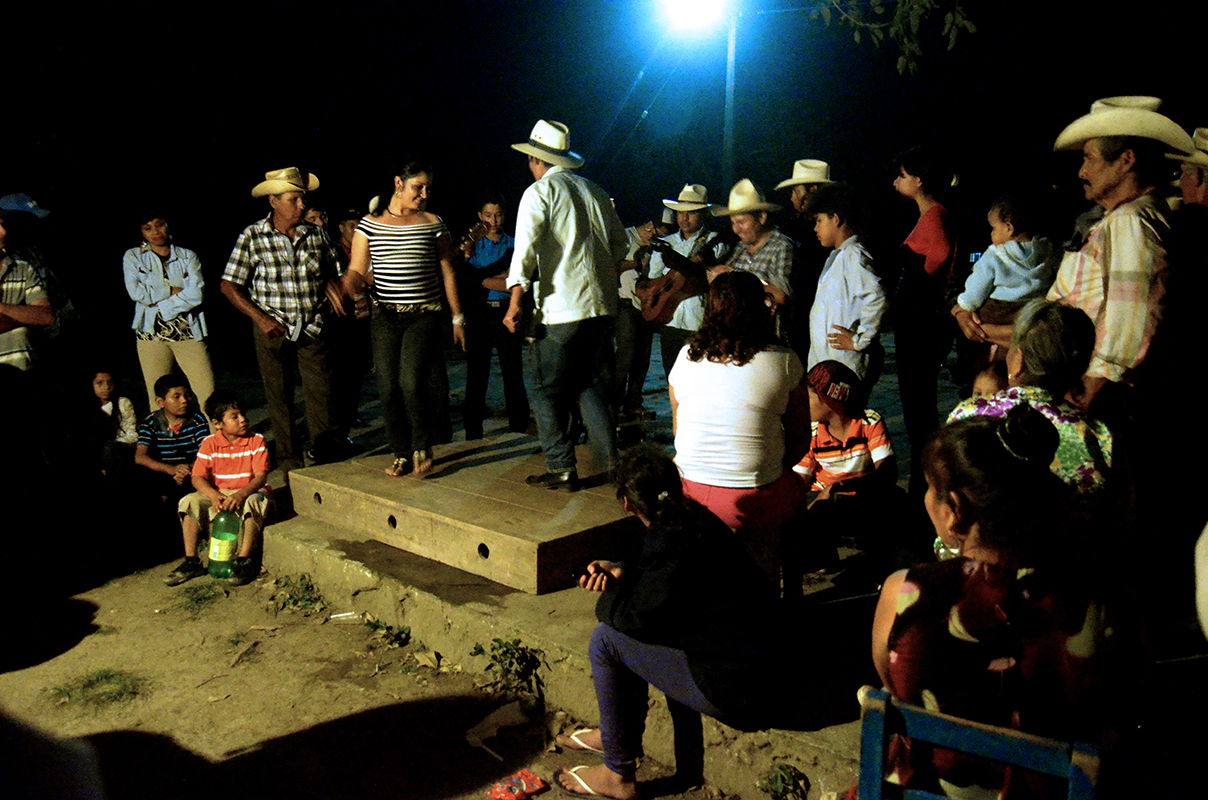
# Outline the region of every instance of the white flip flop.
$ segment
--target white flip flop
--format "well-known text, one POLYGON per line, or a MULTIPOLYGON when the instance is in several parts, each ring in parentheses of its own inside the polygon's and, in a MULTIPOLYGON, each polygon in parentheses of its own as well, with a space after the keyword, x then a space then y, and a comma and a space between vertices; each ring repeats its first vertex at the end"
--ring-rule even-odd
POLYGON ((578 746, 567 749, 572 749, 595 753, 600 755, 604 755, 604 751, 600 749, 588 745, 579 738, 582 734, 590 733, 596 730, 595 728, 578 729, 565 737, 576 744, 578 746))

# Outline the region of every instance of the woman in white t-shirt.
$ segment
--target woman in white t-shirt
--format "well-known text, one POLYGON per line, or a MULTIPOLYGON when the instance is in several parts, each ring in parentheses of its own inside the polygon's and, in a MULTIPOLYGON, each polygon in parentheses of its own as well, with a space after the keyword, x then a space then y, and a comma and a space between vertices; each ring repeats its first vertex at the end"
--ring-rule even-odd
POLYGON ((805 498, 802 486, 790 470, 809 449, 810 423, 808 394, 803 385, 804 369, 798 357, 788 348, 777 344, 771 309, 762 282, 751 273, 729 272, 714 278, 707 295, 703 323, 697 335, 681 351, 669 376, 677 464, 683 476, 685 495, 705 505, 732 528, 745 534, 744 540, 773 583, 778 581, 777 533, 805 498))

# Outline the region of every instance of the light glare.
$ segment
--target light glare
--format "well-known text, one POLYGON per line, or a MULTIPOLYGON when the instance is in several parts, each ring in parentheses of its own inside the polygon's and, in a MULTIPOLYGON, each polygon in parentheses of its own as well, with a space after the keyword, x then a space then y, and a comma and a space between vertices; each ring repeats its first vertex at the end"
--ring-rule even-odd
POLYGON ((682 32, 703 32, 717 27, 724 16, 727 4, 726 0, 663 0, 664 15, 672 27, 682 32))

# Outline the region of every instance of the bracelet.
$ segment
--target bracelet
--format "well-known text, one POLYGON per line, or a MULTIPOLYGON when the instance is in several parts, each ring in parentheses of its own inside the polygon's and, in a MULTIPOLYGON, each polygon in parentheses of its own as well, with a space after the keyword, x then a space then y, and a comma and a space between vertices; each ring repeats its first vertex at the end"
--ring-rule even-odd
POLYGON ((465 320, 465 315, 460 313, 453 316, 452 321, 453 326, 464 326, 465 320))

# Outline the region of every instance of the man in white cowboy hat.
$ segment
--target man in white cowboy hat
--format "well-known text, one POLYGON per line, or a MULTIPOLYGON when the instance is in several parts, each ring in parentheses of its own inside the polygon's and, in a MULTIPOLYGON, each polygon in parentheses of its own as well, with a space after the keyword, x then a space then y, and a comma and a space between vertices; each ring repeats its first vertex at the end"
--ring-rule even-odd
POLYGON ((826 161, 814 159, 802 159, 794 163, 791 177, 777 184, 775 188, 779 190, 791 188, 790 202, 798 215, 805 215, 810 201, 814 193, 823 185, 831 183, 829 165, 826 161))
POLYGON ((1208 128, 1201 127, 1195 130, 1192 139, 1194 149, 1191 153, 1166 156, 1182 162, 1181 176, 1179 185, 1184 205, 1208 206, 1208 128))
POLYGON ((1194 149, 1190 137, 1172 121, 1154 110, 1156 98, 1108 98, 1093 105, 1090 113, 1067 126, 1056 139, 1054 150, 1082 150, 1083 160, 1079 174, 1086 198, 1105 209, 1104 218, 1094 226, 1080 252, 1067 254, 1047 298, 1084 310, 1096 324, 1095 350, 1084 381, 1083 405, 1088 405, 1106 385, 1128 383, 1146 355, 1160 318, 1167 274, 1166 239, 1169 233, 1168 208, 1154 191, 1166 183, 1169 170, 1164 155, 1169 152, 1187 153, 1194 149))
POLYGON ((805 311, 813 307, 820 277, 830 254, 829 249, 821 246, 814 231, 815 217, 808 210, 813 197, 822 186, 832 183, 829 163, 818 159, 802 159, 794 162, 791 177, 777 184, 776 190, 791 189, 790 202, 796 215, 784 225, 783 231, 797 246, 791 281, 794 305, 802 311, 792 318, 795 326, 791 333, 791 340, 803 362, 808 359, 806 350, 809 340, 809 316, 805 311))
POLYGON ((301 446, 294 419, 294 368, 301 376, 311 441, 335 427, 328 340, 324 333, 325 315, 344 311, 338 281, 338 256, 334 244, 323 230, 303 221, 305 192, 318 189, 318 178, 292 167, 266 172, 265 179, 253 188, 252 197, 268 197, 270 215, 246 228, 238 238, 221 280, 222 292, 237 309, 252 320, 255 349, 264 385, 278 464, 285 472, 303 465, 301 446))
MULTIPOLYGON (((677 231, 659 241, 667 243, 652 256, 649 273, 652 279, 661 278, 672 270, 684 271, 685 277, 694 278, 686 270, 697 269, 703 280, 705 268, 718 264, 727 255, 727 247, 707 224, 712 215, 706 187, 700 184, 686 184, 674 200, 664 199, 662 204, 676 213, 677 231)), ((659 328, 660 346, 665 376, 669 374, 681 349, 699 328, 703 319, 705 280, 689 281, 688 285, 696 290, 682 293, 669 320, 659 328)), ((674 303, 676 298, 672 297, 667 300, 674 303)))
POLYGON ((767 202, 764 196, 749 179, 743 178, 730 191, 728 206, 713 208, 714 216, 730 216, 731 228, 740 241, 733 251, 727 265, 729 269, 751 272, 760 278, 769 288, 769 293, 778 305, 783 305, 792 295, 790 281, 795 255, 792 241, 769 222, 769 212, 781 210, 781 206, 767 202))
POLYGON ((539 119, 527 140, 511 147, 528 156, 528 165, 535 182, 524 192, 518 209, 515 250, 507 281, 511 297, 504 323, 514 333, 520 325, 522 295, 532 287, 535 307, 528 358, 532 380, 531 397, 548 472, 528 477, 529 485, 576 490, 578 483, 575 450, 575 406, 588 432, 590 442, 610 468, 615 449, 615 431, 608 400, 612 382, 612 320, 618 305, 616 265, 628 251, 628 238, 606 191, 572 172, 585 162, 570 149, 567 125, 539 119))

